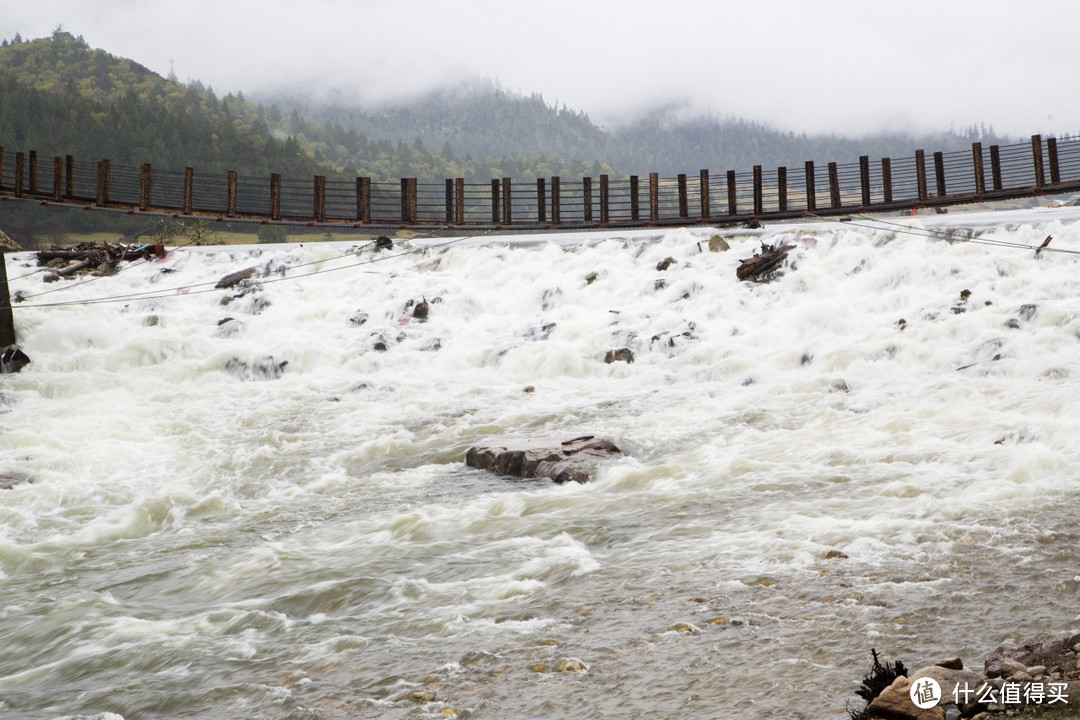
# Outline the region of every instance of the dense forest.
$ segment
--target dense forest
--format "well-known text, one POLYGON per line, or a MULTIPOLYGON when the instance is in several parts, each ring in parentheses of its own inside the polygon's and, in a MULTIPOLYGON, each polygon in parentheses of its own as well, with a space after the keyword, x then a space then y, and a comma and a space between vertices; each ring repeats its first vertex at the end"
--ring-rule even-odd
MULTIPOLYGON (((114 56, 57 27, 50 37, 27 41, 18 36, 0 43, 0 145, 11 150, 37 150, 42 157, 68 154, 87 160, 108 158, 116 165, 137 166, 147 162, 162 170, 194 166, 200 172, 219 173, 230 169, 251 177, 277 172, 287 177, 364 175, 380 182, 410 176, 427 183, 460 176, 473 183, 502 177, 529 178, 560 176, 569 179, 606 174, 616 178, 653 172, 669 177, 702 169, 747 171, 756 164, 800 166, 804 160, 854 162, 859 156, 894 157, 910 155, 915 149, 948 150, 965 148, 974 141, 1003 144, 1011 141, 982 126, 921 138, 888 136, 853 139, 789 134, 749 120, 704 118, 674 123, 669 113, 657 112, 612 130, 596 126, 584 112, 547 104, 542 95, 521 96, 484 81, 438 91, 406 103, 367 109, 320 103, 298 94, 250 98, 239 92, 220 96, 197 80, 182 84, 175 76, 163 77, 129 59, 114 56)), ((0 226, 26 225, 40 233, 45 214, 0 208, 0 226)), ((51 224, 71 227, 93 221, 54 218, 51 224)))
POLYGON ((505 92, 492 83, 472 83, 457 89, 436 92, 407 104, 376 108, 356 108, 319 104, 297 95, 261 98, 297 118, 306 116, 308 123, 287 125, 283 130, 303 135, 305 147, 314 139, 325 162, 340 163, 325 135, 329 129, 347 127, 369 137, 413 138, 427 147, 441 148, 441 154, 453 164, 463 153, 470 157, 484 157, 493 174, 474 178, 479 181, 499 176, 498 169, 513 177, 548 177, 554 174, 577 178, 581 175, 565 170, 563 162, 594 176, 600 174, 595 165, 611 168, 615 174, 645 174, 655 171, 668 178, 681 173, 696 174, 699 169, 749 171, 754 165, 800 167, 805 160, 856 162, 861 154, 874 158, 911 156, 916 149, 951 151, 963 149, 980 140, 988 145, 1012 142, 984 126, 926 136, 883 135, 854 139, 830 135, 797 135, 748 120, 704 118, 674 122, 672 113, 658 110, 612 130, 597 127, 585 113, 547 105, 542 95, 522 96, 505 92), (526 157, 525 172, 511 172, 508 163, 493 158, 526 157))

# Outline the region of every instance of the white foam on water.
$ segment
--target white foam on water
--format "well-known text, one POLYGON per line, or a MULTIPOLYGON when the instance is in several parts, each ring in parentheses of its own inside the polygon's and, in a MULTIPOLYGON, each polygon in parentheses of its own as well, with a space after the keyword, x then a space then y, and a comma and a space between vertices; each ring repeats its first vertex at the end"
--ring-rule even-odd
MULTIPOLYGON (((734 702, 734 682, 710 682, 712 664, 687 667, 688 656, 718 659, 766 717, 828 717, 847 697, 813 703, 754 679, 773 647, 790 659, 817 648, 787 670, 844 690, 864 675, 868 647, 937 657, 959 646, 989 652, 1009 631, 1064 633, 1076 619, 1064 609, 1073 592, 1075 475, 1080 289, 1076 255, 970 242, 982 240, 1080 250, 1080 223, 1074 213, 1028 212, 785 224, 759 231, 725 231, 731 251, 708 252, 709 228, 409 243, 383 254, 341 243, 179 250, 163 262, 126 266, 117 275, 59 289, 15 307, 17 332, 32 365, 1 380, 0 472, 32 479, 3 492, 0 508, 0 572, 7 591, 0 629, 15 649, 0 665, 0 682, 19 689, 14 710, 39 717, 95 713, 92 684, 120 687, 113 710, 153 706, 162 696, 131 675, 151 673, 185 703, 169 715, 216 718, 273 706, 337 708, 344 693, 373 718, 429 676, 446 706, 496 708, 500 714, 660 713, 685 683, 715 707, 734 702), (463 466, 465 449, 492 436, 576 436, 589 433, 613 435, 628 455, 600 466, 592 483, 564 486, 496 477, 463 466), (558 654, 582 657, 597 692, 550 700, 549 675, 526 670, 558 654), (794 243, 784 272, 769 284, 738 281, 734 268, 764 243, 794 243), (235 289, 211 290, 219 278, 250 266, 258 276, 235 289), (1017 612, 985 621, 986 587, 1017 612), (118 303, 50 306, 41 303, 122 296, 118 303), (300 694, 274 678, 286 672, 307 678, 300 694), (630 348, 634 362, 604 362, 607 351, 630 348), (412 315, 420 301, 429 303, 426 321, 412 315), (32 668, 15 659, 37 647, 32 668), (672 632, 680 621, 698 633, 672 632)), ((11 282, 30 296, 46 288, 34 275, 11 282)), ((21 276, 25 254, 9 260, 9 276, 21 276)))

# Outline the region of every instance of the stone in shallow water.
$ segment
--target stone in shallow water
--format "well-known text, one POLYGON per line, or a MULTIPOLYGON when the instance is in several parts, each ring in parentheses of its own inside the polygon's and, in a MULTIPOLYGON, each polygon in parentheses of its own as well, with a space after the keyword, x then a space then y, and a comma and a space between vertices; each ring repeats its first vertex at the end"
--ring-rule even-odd
POLYGON ((558 661, 553 669, 557 672, 583 672, 588 670, 588 666, 579 659, 570 657, 571 658, 563 658, 558 661))
POLYGON ((276 361, 271 355, 264 358, 249 362, 238 358, 232 358, 226 362, 224 369, 242 381, 263 380, 272 380, 280 378, 288 361, 276 361))
POLYGON ((549 478, 558 484, 573 480, 582 484, 591 478, 591 464, 597 461, 623 455, 622 451, 610 437, 586 435, 567 440, 560 440, 556 438, 506 438, 494 439, 472 447, 466 452, 466 464, 471 467, 491 470, 497 473, 525 478, 549 478))
POLYGON ((708 247, 711 252, 722 252, 731 249, 728 243, 721 235, 714 235, 709 238, 708 247))
POLYGON ((10 489, 21 484, 30 482, 30 478, 19 474, 11 473, 7 473, 5 474, 0 474, 0 490, 10 489))

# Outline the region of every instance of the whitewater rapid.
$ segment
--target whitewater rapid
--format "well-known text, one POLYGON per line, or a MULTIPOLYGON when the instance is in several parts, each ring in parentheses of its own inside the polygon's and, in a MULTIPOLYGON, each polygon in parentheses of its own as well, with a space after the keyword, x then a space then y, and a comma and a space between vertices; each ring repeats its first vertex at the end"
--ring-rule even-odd
POLYGON ((176 249, 163 260, 126 264, 113 276, 42 283, 32 252, 6 256, 19 344, 33 362, 19 374, 0 376, 0 475, 29 479, 0 494, 0 712, 13 718, 222 718, 841 718, 869 664, 871 647, 914 668, 958 653, 974 664, 1005 639, 1076 633, 1080 392, 1080 214, 1065 209, 781 224, 757 230, 699 228, 557 235, 416 239, 379 253, 363 241, 176 249), (562 485, 493 476, 464 466, 465 449, 490 437, 588 434, 616 437, 627 456, 600 467, 593 483, 562 485), (795 245, 782 272, 768 283, 739 282, 734 269, 764 243, 795 245), (252 266, 257 274, 237 288, 215 289, 219 278, 252 266), (604 363, 607 350, 632 349, 634 362, 604 363), (708 250, 716 233, 731 243, 726 253, 708 250), (429 303, 426 322, 412 316, 421 301, 429 303), (570 658, 587 670, 556 672, 570 658))

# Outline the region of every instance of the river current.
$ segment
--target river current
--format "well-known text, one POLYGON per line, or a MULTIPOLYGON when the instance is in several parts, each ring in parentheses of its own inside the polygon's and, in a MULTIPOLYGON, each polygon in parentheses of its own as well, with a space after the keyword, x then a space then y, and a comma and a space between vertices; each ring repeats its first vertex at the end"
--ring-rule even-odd
POLYGON ((419 239, 379 252, 362 242, 176 249, 163 260, 125 264, 114 276, 43 284, 31 252, 7 256, 19 343, 33 364, 0 380, 0 475, 27 480, 0 492, 0 716, 31 719, 623 718, 841 719, 871 661, 870 648, 914 668, 957 654, 973 665, 1007 638, 1059 637, 1078 630, 1080 467, 1080 212, 1064 209, 780 224, 755 231, 702 228, 540 236, 419 239), (495 436, 575 436, 610 434, 626 452, 581 486, 502 477, 465 466, 466 448, 495 436), (764 243, 795 245, 780 273, 769 282, 739 281, 735 269, 764 243), (251 267, 256 275, 234 288, 214 289, 221 276, 251 267), (630 348, 634 362, 604 362, 608 349, 630 348), (730 251, 709 251, 715 233, 728 239, 730 251))

